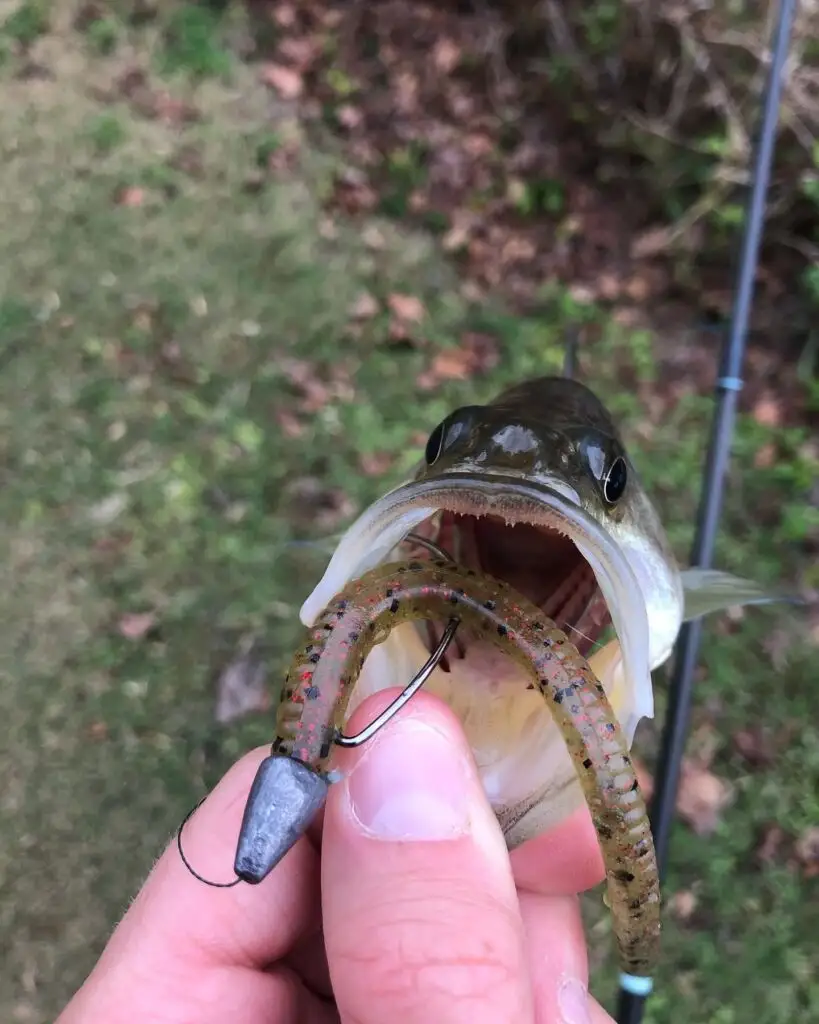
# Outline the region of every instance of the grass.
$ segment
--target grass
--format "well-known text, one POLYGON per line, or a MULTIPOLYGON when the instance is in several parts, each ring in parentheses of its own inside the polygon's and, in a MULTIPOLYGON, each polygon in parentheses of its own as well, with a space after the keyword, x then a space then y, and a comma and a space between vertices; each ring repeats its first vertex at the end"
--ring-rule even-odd
MULTIPOLYGON (((538 321, 468 305, 430 239, 377 221, 382 248, 368 247, 360 226, 327 220, 320 207, 336 157, 310 149, 293 119, 240 63, 202 56, 228 53, 216 19, 178 5, 163 24, 116 25, 117 48, 106 55, 71 27, 68 8, 55 4, 48 27, 30 42, 54 77, 18 82, 13 60, 0 74, 0 438, 5 585, 0 596, 0 770, 0 1019, 27 1022, 50 1021, 94 961, 110 929, 186 810, 243 750, 270 739, 270 718, 258 714, 223 726, 214 722, 215 676, 247 638, 259 639, 271 689, 298 634, 297 608, 323 568, 319 557, 288 546, 292 540, 329 533, 404 473, 420 453, 412 435, 429 430, 454 404, 479 401, 520 376, 559 370, 565 328, 580 311, 560 292, 547 296, 538 321), (176 124, 141 117, 120 95, 102 103, 94 86, 112 82, 137 56, 173 75, 165 84, 203 113, 199 121, 176 124), (434 352, 455 342, 463 329, 490 331, 500 339, 502 361, 490 378, 419 392, 412 383, 434 352), (421 347, 388 346, 386 312, 351 331, 349 309, 362 288, 384 303, 391 291, 419 295, 427 306, 421 347), (304 360, 328 395, 315 414, 304 414, 288 360, 304 360), (298 148, 297 167, 259 182, 259 163, 287 144, 298 148), (121 635, 123 615, 152 614, 156 623, 137 641, 121 635), (360 457, 379 452, 395 458, 382 478, 362 474, 360 457), (284 413, 297 418, 301 434, 282 428, 284 413)), ((815 886, 784 866, 753 867, 756 829, 771 821, 797 833, 819 818, 819 748, 811 648, 798 615, 783 609, 752 611, 731 631, 709 628, 696 714, 718 732, 716 771, 734 781, 739 795, 710 839, 676 827, 668 891, 695 890, 701 910, 685 925, 667 915, 665 958, 647 1020, 771 1024, 819 1018, 815 962, 815 886), (793 727, 790 742, 770 768, 752 775, 732 750, 732 733, 762 720, 793 727), (773 670, 765 641, 784 633, 791 655, 786 673, 773 670)), ((817 469, 803 438, 741 421, 719 564, 771 581, 793 577, 803 560, 799 539, 811 526, 806 494, 817 469), (786 453, 769 469, 753 468, 754 453, 773 441, 786 453)), ((608 326, 597 349, 591 378, 621 417, 680 554, 689 548, 709 402, 692 396, 647 432, 645 410, 633 389, 610 388, 618 370, 628 366, 651 391, 653 341, 608 326)), ((595 990, 607 999, 613 991, 609 922, 596 893, 588 902, 595 990)))

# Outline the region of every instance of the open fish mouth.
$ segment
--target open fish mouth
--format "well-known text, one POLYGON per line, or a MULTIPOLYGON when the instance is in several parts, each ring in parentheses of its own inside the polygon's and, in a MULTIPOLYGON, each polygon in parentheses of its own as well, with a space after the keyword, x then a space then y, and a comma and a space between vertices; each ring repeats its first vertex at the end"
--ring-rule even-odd
POLYGON ((589 655, 609 622, 614 626, 622 660, 622 671, 633 693, 627 721, 620 720, 631 741, 638 720, 653 715, 647 608, 641 587, 628 558, 612 535, 581 507, 577 493, 560 479, 544 483, 505 474, 469 471, 450 471, 433 478, 412 481, 392 490, 370 506, 345 532, 321 580, 302 606, 301 619, 308 626, 338 591, 374 566, 407 554, 406 537, 416 531, 439 543, 458 563, 504 580, 552 617, 584 655, 589 655))
MULTIPOLYGON (((445 549, 457 563, 506 582, 551 617, 584 656, 603 685, 630 744, 640 718, 653 716, 647 605, 630 562, 612 535, 581 507, 577 493, 560 479, 543 483, 504 474, 469 469, 409 482, 386 494, 367 509, 345 532, 322 578, 301 609, 301 619, 308 626, 349 582, 386 561, 433 557, 407 535, 415 532, 445 549), (608 626, 612 624, 617 638, 596 649, 608 626)), ((425 688, 447 702, 462 723, 476 759, 484 787, 512 847, 554 823, 584 800, 561 735, 539 693, 528 688, 528 678, 508 658, 476 640, 461 626, 444 659, 428 681, 425 688)), ((368 695, 381 689, 405 686, 428 656, 447 623, 403 623, 369 653, 348 709, 348 715, 368 695)))
MULTIPOLYGON (((460 565, 508 583, 516 592, 527 598, 562 629, 585 658, 597 649, 612 620, 593 570, 569 537, 554 528, 520 522, 511 524, 496 516, 478 516, 440 511, 420 524, 399 546, 399 555, 422 560, 434 557, 429 548, 413 541, 418 536, 434 543, 460 565)), ((430 654, 436 648, 446 626, 444 622, 426 622, 422 627, 430 654)), ((451 658, 464 657, 469 639, 461 632, 440 663, 446 672, 451 658)))

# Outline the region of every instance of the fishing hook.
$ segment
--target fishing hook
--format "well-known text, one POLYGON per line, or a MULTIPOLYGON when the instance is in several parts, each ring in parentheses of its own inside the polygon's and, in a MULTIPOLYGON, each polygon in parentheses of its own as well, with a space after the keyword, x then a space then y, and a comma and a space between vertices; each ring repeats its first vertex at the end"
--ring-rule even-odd
POLYGON ((400 709, 408 702, 427 680, 439 663, 453 638, 460 622, 459 618, 451 618, 438 645, 424 665, 394 701, 362 730, 354 735, 349 736, 339 732, 333 741, 338 745, 345 748, 355 748, 367 741, 389 722, 400 709))
POLYGON ((430 552, 443 559, 449 562, 454 562, 453 557, 443 548, 436 543, 431 541, 424 537, 414 532, 410 532, 404 540, 411 540, 420 546, 427 548, 430 552))
MULTIPOLYGON (((393 702, 362 730, 353 736, 348 736, 340 732, 336 736, 334 742, 344 748, 354 748, 361 745, 373 736, 390 721, 424 684, 441 660, 454 637, 460 620, 453 617, 449 622, 436 648, 424 665, 393 702)), ((435 555, 451 562, 452 558, 447 551, 435 543, 411 531, 406 539, 426 548, 435 555)))

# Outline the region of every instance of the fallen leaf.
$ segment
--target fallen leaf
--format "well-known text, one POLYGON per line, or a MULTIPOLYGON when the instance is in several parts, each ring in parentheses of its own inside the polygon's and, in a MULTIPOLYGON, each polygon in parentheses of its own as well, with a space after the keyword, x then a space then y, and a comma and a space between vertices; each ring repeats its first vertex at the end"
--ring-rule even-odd
POLYGON ((811 826, 800 835, 795 844, 795 853, 806 878, 813 878, 819 875, 819 826, 811 826))
POLYGON ((455 252, 466 248, 469 243, 471 226, 464 223, 455 224, 443 237, 442 244, 446 252, 455 252))
POLYGON ((133 534, 126 531, 122 531, 109 534, 101 537, 94 541, 93 546, 93 550, 102 555, 119 555, 127 549, 133 540, 133 534))
POLYGON ((465 332, 462 337, 462 345, 470 354, 475 372, 482 373, 495 368, 499 361, 499 353, 496 338, 490 334, 478 332, 465 332))
MULTIPOLYGON (((721 811, 726 807, 733 795, 732 789, 727 783, 699 764, 685 757, 682 763, 676 806, 677 814, 699 835, 708 835, 716 829, 721 811)), ((644 800, 649 804, 654 792, 654 781, 646 766, 636 757, 631 757, 644 800)))
POLYGON ((492 140, 488 135, 478 132, 472 132, 463 139, 463 147, 470 157, 477 159, 483 158, 488 156, 494 152, 494 144, 492 140))
POLYGON ((774 762, 776 753, 773 739, 769 730, 760 725, 736 731, 733 736, 734 747, 741 757, 753 767, 768 767, 774 762))
POLYGON ((363 453, 359 458, 359 465, 363 473, 367 476, 380 476, 386 473, 391 467, 394 461, 395 457, 392 453, 386 452, 363 453))
POLYGON ((722 743, 722 735, 709 720, 699 722, 692 730, 688 742, 688 761, 702 768, 709 768, 722 743))
POLYGON ((377 301, 369 292, 363 291, 356 298, 353 302, 349 310, 349 315, 355 320, 368 320, 373 318, 379 311, 379 305, 377 301))
POLYGON ((293 413, 288 410, 277 410, 274 415, 275 420, 285 436, 292 438, 296 438, 300 437, 304 434, 305 428, 303 424, 293 413))
POLYGON ((500 251, 500 260, 502 264, 506 265, 523 262, 524 263, 533 260, 537 252, 536 246, 532 240, 518 235, 514 235, 505 242, 500 251))
POLYGON ((105 11, 101 3, 88 2, 81 4, 74 17, 73 26, 78 32, 85 32, 92 26, 94 22, 101 20, 105 15, 105 11))
POLYGON ((776 821, 765 824, 758 833, 754 851, 754 862, 761 867, 786 863, 789 858, 792 838, 776 821))
POLYGON ((610 272, 605 272, 599 276, 597 284, 599 296, 602 298, 609 301, 617 299, 623 290, 623 281, 617 274, 610 272))
POLYGON ((144 203, 146 196, 145 190, 136 186, 130 186, 119 189, 115 196, 115 202, 119 205, 130 208, 135 208, 140 206, 144 203))
POLYGON ((129 494, 123 490, 111 494, 94 505, 89 510, 89 517, 92 522, 99 526, 109 525, 116 519, 128 508, 130 501, 129 494))
POLYGON ((335 115, 338 122, 344 127, 351 130, 359 126, 363 120, 363 114, 360 109, 349 104, 342 104, 336 111, 335 115))
POLYGON ((393 293, 388 298, 388 304, 391 311, 401 320, 418 323, 422 322, 425 315, 425 308, 420 299, 415 296, 398 293, 393 293))
POLYGON ((192 144, 181 146, 169 161, 169 166, 195 179, 200 179, 204 177, 205 171, 203 154, 199 147, 192 144))
POLYGON ((645 276, 637 274, 628 279, 625 287, 625 291, 628 298, 635 302, 644 302, 648 297, 650 293, 650 285, 645 276))
POLYGON ((131 98, 141 89, 147 86, 148 80, 146 71, 140 67, 130 67, 117 79, 116 86, 119 93, 125 98, 131 98))
POLYGON ((316 366, 304 360, 290 359, 284 359, 280 361, 279 366, 285 377, 301 392, 302 398, 298 409, 303 412, 315 412, 327 405, 333 396, 333 392, 330 386, 319 378, 316 366))
POLYGON ((303 73, 312 64, 316 57, 319 49, 318 43, 315 39, 307 38, 288 37, 281 42, 278 48, 280 55, 291 65, 303 73))
POLYGON ((680 890, 672 895, 669 901, 669 906, 672 913, 677 919, 683 922, 687 922, 692 916, 698 905, 698 900, 696 894, 690 890, 680 890))
POLYGON ((443 74, 449 74, 456 68, 461 58, 461 51, 457 44, 451 39, 445 37, 438 40, 433 48, 432 55, 433 62, 437 71, 443 74))
POLYGON ((162 92, 155 95, 154 100, 154 116, 171 125, 180 125, 196 123, 201 120, 201 115, 198 109, 192 105, 176 98, 166 92, 162 92))
POLYGON ((336 181, 333 194, 333 202, 342 208, 347 214, 352 215, 371 211, 377 206, 379 199, 377 192, 366 181, 366 177, 362 176, 361 178, 339 177, 336 181))
POLYGON ((755 468, 762 469, 770 468, 776 461, 777 450, 775 444, 769 443, 760 447, 755 453, 753 461, 755 468))
POLYGON ((298 138, 289 140, 269 154, 267 160, 267 166, 268 170, 279 173, 292 170, 296 167, 301 150, 301 144, 298 138))
POLYGON ((270 706, 270 696, 266 684, 266 672, 264 664, 251 647, 249 651, 241 654, 232 661, 221 671, 217 684, 217 697, 214 715, 217 722, 224 724, 254 712, 265 712, 270 706))
POLYGON ((276 91, 285 99, 293 100, 301 96, 303 92, 303 80, 301 75, 293 69, 280 65, 269 63, 262 68, 261 75, 262 82, 276 91))
POLYGON ((781 673, 786 670, 794 644, 794 637, 791 630, 784 628, 778 628, 771 631, 766 637, 762 645, 763 649, 770 659, 771 665, 777 673, 781 673))
POLYGON ((124 637, 130 640, 138 640, 144 637, 156 623, 156 617, 154 613, 148 612, 144 613, 127 613, 122 616, 118 623, 118 632, 124 637))
POLYGON ((260 193, 264 190, 267 180, 263 172, 259 171, 254 171, 245 178, 241 187, 244 194, 251 195, 256 195, 260 193))
POLYGON ((339 230, 335 221, 330 218, 325 216, 319 220, 318 230, 321 237, 328 240, 334 240, 338 238, 339 234, 339 230))
POLYGON ((670 242, 671 229, 666 226, 657 226, 649 229, 637 236, 631 244, 630 254, 633 259, 641 259, 656 255, 666 250, 670 242))
POLYGON ((582 304, 590 304, 594 302, 595 296, 593 290, 588 286, 581 284, 572 284, 569 289, 569 294, 573 301, 582 304))
POLYGON ((287 3, 277 3, 272 10, 272 16, 279 26, 285 28, 289 28, 296 24, 297 16, 296 9, 294 5, 287 3))
POLYGON ((56 78, 55 73, 46 65, 40 62, 31 60, 26 60, 16 72, 14 76, 17 80, 24 81, 50 81, 56 78))
POLYGON ((414 114, 417 109, 420 86, 418 77, 407 69, 397 73, 393 80, 394 91, 393 95, 396 108, 404 116, 414 114))
POLYGON ((375 225, 371 224, 366 226, 363 231, 361 237, 362 241, 367 248, 376 251, 381 251, 386 247, 387 241, 382 231, 375 225))
POLYGON ((769 393, 766 393, 755 403, 752 409, 752 414, 755 420, 762 425, 772 427, 780 426, 782 422, 782 409, 781 402, 775 397, 769 393))
POLYGON ((635 307, 629 307, 623 306, 613 311, 612 317, 617 324, 621 326, 631 328, 636 327, 641 323, 640 311, 635 307))
POLYGON ((418 386, 423 390, 429 390, 446 380, 465 380, 492 369, 498 364, 499 358, 496 340, 493 336, 476 332, 466 332, 462 337, 460 346, 439 352, 434 358, 429 368, 421 373, 417 379, 418 386))
POLYGON ((356 506, 347 494, 338 488, 328 488, 315 477, 301 477, 292 481, 286 489, 286 494, 292 503, 292 512, 302 515, 304 519, 314 523, 323 529, 333 530, 342 522, 350 518, 354 512, 356 506))
POLYGON ((695 833, 702 836, 709 835, 715 831, 719 823, 721 813, 729 804, 733 795, 732 789, 728 783, 714 774, 708 769, 684 759, 682 766, 677 802, 677 810, 680 818, 690 825, 695 833))

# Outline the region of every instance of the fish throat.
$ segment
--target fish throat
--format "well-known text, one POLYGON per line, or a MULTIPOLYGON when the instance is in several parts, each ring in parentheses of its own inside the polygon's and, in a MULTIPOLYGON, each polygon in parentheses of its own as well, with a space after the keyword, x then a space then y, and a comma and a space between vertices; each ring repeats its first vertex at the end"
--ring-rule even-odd
MULTIPOLYGON (((448 552, 459 565, 507 582, 516 592, 527 598, 562 629, 585 658, 596 649, 611 623, 611 617, 592 568, 569 537, 556 528, 523 522, 512 523, 493 515, 476 516, 442 510, 419 525, 414 532, 448 552)), ((452 659, 463 659, 469 651, 471 637, 468 630, 463 630, 442 660, 441 669, 449 672, 452 659)), ((445 622, 426 622, 418 628, 430 652, 435 649, 446 626, 445 622)), ((400 555, 421 559, 434 557, 429 550, 407 538, 400 547, 400 555)))

